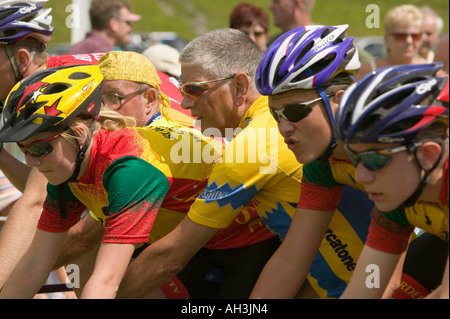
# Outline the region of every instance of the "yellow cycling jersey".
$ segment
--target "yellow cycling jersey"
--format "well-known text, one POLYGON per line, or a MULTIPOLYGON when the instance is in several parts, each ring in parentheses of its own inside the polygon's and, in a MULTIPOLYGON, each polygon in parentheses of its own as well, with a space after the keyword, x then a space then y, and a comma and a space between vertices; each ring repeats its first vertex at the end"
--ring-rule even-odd
MULTIPOLYGON (((270 114, 267 97, 260 97, 249 108, 243 118, 230 143, 226 146, 220 162, 216 164, 210 177, 204 193, 199 196, 191 207, 188 215, 193 221, 206 226, 217 228, 225 228, 231 225, 240 212, 240 219, 249 219, 250 213, 257 213, 271 231, 283 238, 288 229, 299 198, 302 173, 302 165, 298 163, 294 155, 288 148, 279 132, 276 122, 270 114)), ((250 230, 258 225, 256 220, 253 225, 249 225, 250 230)))

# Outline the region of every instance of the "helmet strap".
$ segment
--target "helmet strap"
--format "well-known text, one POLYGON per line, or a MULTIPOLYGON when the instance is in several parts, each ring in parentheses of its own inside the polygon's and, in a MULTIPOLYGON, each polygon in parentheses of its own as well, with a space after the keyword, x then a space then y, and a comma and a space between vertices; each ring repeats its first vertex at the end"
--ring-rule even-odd
MULTIPOLYGON (((19 66, 15 57, 14 52, 11 48, 12 47, 5 47, 5 50, 7 54, 14 72, 15 74, 15 79, 16 83, 21 81, 24 77, 22 73, 20 71, 19 66)), ((24 73, 26 73, 31 65, 33 61, 34 57, 36 53, 36 49, 35 48, 31 48, 29 52, 30 54, 30 61, 24 73)))
POLYGON ((17 62, 13 51, 10 47, 6 46, 5 48, 5 52, 7 53, 11 65, 15 75, 15 79, 16 83, 21 81, 23 79, 23 75, 20 72, 19 67, 17 62))
MULTIPOLYGON (((58 185, 58 203, 60 211, 61 216, 62 220, 68 216, 66 205, 64 190, 65 184, 71 182, 76 181, 81 168, 82 163, 85 158, 86 152, 88 148, 90 143, 90 139, 86 138, 84 143, 82 147, 80 148, 77 140, 75 140, 77 144, 79 149, 75 163, 75 168, 73 173, 71 177, 67 181, 62 183, 58 185)), ((95 120, 93 120, 90 129, 92 136, 95 126, 95 120)), ((67 129, 73 133, 73 131, 69 128, 67 129)))
POLYGON ((423 169, 418 159, 416 154, 417 150, 418 147, 414 146, 408 146, 408 149, 413 153, 414 157, 421 169, 424 173, 424 175, 422 179, 414 192, 403 204, 398 207, 398 209, 403 209, 412 206, 416 203, 422 192, 424 188, 427 184, 429 181, 431 173, 438 165, 442 158, 444 151, 444 146, 442 142, 441 145, 441 150, 439 155, 437 159, 431 168, 428 170, 423 169))
POLYGON ((331 142, 324 153, 318 160, 321 163, 326 163, 329 159, 333 152, 335 147, 336 147, 336 140, 333 133, 334 132, 333 128, 334 124, 334 117, 328 95, 322 87, 317 87, 316 89, 318 93, 321 97, 325 105, 329 118, 331 126, 332 137, 332 141, 331 142))
MULTIPOLYGON (((74 172, 73 175, 69 178, 67 182, 72 182, 77 180, 81 168, 81 164, 85 158, 87 149, 88 149, 90 142, 90 138, 87 137, 82 147, 80 148, 79 146, 79 151, 76 159, 74 172)), ((91 124, 90 131, 92 137, 94 135, 93 134, 95 126, 95 120, 93 120, 91 124)), ((71 130, 70 127, 69 130, 71 130)))

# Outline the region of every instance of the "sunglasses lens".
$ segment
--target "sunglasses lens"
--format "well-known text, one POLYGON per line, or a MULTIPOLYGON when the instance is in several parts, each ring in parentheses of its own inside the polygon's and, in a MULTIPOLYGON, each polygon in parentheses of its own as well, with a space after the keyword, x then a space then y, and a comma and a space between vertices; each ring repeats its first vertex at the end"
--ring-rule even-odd
POLYGON ((279 115, 276 111, 275 109, 271 108, 270 107, 270 111, 272 115, 276 121, 277 122, 279 123, 280 121, 279 115))
POLYGON ((409 37, 407 36, 411 36, 412 40, 416 42, 420 40, 421 38, 421 34, 416 34, 398 33, 394 33, 393 35, 395 39, 395 40, 400 41, 404 41, 409 37))
POLYGON ((23 147, 19 145, 19 146, 22 151, 22 152, 27 153, 32 156, 35 157, 41 157, 46 155, 52 152, 53 148, 51 144, 47 142, 40 142, 42 143, 37 143, 32 145, 28 147, 23 147))
POLYGON ((183 91, 186 95, 191 96, 197 98, 201 96, 205 91, 205 88, 195 85, 184 85, 183 88, 182 93, 183 91))
POLYGON ((418 41, 421 39, 421 34, 413 34, 411 35, 413 40, 413 41, 417 42, 418 41))
POLYGON ((290 105, 286 105, 284 108, 283 114, 289 122, 297 122, 303 119, 312 111, 312 107, 306 107, 302 104, 292 104, 290 105))
POLYGON ((363 153, 359 154, 359 156, 360 160, 365 167, 370 170, 374 171, 379 170, 383 168, 388 164, 390 163, 392 158, 390 156, 381 154, 374 152, 365 152, 367 153, 363 153))

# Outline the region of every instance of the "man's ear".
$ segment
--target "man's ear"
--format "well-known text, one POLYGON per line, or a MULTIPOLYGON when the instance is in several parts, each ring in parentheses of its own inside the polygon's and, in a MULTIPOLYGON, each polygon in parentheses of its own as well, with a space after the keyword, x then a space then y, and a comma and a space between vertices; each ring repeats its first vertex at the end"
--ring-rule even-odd
POLYGON ((423 169, 428 170, 432 168, 432 167, 439 158, 439 157, 441 150, 441 145, 437 143, 432 141, 428 141, 419 146, 416 153, 417 158, 421 165, 423 169))
POLYGON ((109 28, 114 32, 117 32, 119 29, 120 25, 120 21, 117 19, 113 17, 114 18, 111 18, 108 24, 109 28))
POLYGON ((249 77, 244 73, 238 73, 233 80, 234 85, 236 89, 235 91, 235 95, 234 97, 237 105, 239 106, 244 105, 245 102, 249 94, 250 90, 250 85, 251 85, 249 77))
POLYGON ((334 108, 334 110, 332 111, 336 112, 339 104, 339 102, 341 98, 345 91, 346 90, 337 90, 333 96, 332 96, 331 100, 332 108, 334 108))
POLYGON ((31 60, 31 55, 29 51, 26 49, 22 48, 18 50, 16 54, 16 60, 18 64, 19 70, 20 73, 23 74, 26 72, 30 64, 31 60))
POLYGON ((144 96, 146 100, 146 104, 148 112, 150 112, 156 107, 160 108, 159 107, 159 93, 157 89, 155 88, 149 88, 146 92, 145 90, 144 96))

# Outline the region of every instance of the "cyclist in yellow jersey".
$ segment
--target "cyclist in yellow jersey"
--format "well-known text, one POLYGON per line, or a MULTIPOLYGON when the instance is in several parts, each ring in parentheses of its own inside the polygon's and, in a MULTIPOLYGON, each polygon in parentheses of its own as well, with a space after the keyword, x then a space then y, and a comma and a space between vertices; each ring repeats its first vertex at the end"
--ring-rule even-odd
POLYGON ((205 186, 217 154, 212 140, 191 129, 168 127, 126 128, 136 121, 109 110, 100 111, 102 94, 103 77, 97 66, 67 66, 39 71, 15 86, 9 95, 2 113, 3 126, 0 132, 0 141, 16 142, 25 155, 27 165, 36 166, 48 180, 47 195, 38 224, 38 229, 29 250, 15 269, 2 289, 0 297, 32 297, 40 287, 54 264, 69 229, 79 221, 82 214, 87 208, 94 213, 105 229, 93 272, 82 293, 81 298, 114 298, 119 284, 135 249, 146 242, 151 243, 161 238, 176 225, 205 186), (173 148, 183 151, 174 153, 173 148), (205 156, 198 158, 196 152, 205 156))
MULTIPOLYGON (((406 251, 409 238, 415 226, 441 239, 446 257, 446 265, 440 274, 442 287, 430 296, 448 298, 448 251, 449 229, 448 206, 449 103, 448 77, 437 77, 436 73, 442 66, 442 62, 433 64, 392 66, 379 69, 364 77, 347 90, 341 100, 335 126, 337 136, 343 141, 352 163, 356 166, 355 180, 363 184, 370 198, 374 201, 377 208, 373 214, 368 237, 352 279, 342 297, 347 298, 378 298, 395 266, 401 252, 406 251), (367 283, 369 266, 375 273, 370 278, 376 286, 367 283)), ((414 284, 415 278, 409 278, 402 283, 414 284)), ((429 291, 418 290, 416 294, 425 296, 429 291)), ((422 272, 427 272, 426 264, 431 261, 426 259, 422 272)), ((412 261, 421 265, 421 260, 417 259, 412 261)))
POLYGON ((145 249, 131 264, 118 292, 118 297, 134 298, 145 295, 179 272, 178 276, 190 293, 195 289, 193 296, 208 298, 248 298, 260 271, 268 259, 279 245, 280 240, 278 234, 284 234, 290 222, 300 190, 301 166, 287 148, 277 130, 276 123, 270 115, 266 98, 260 96, 253 82, 255 72, 263 53, 255 43, 242 32, 232 29, 218 29, 196 38, 185 47, 180 58, 182 69, 180 90, 185 95, 182 103, 200 123, 203 134, 228 138, 229 142, 219 163, 215 165, 206 189, 194 203, 188 214, 176 228, 164 238, 145 249), (199 278, 205 271, 197 268, 203 259, 208 259, 222 271, 226 285, 216 291, 211 285, 199 285, 199 278), (272 232, 266 227, 270 222, 272 232), (212 292, 208 297, 205 292, 212 292))

